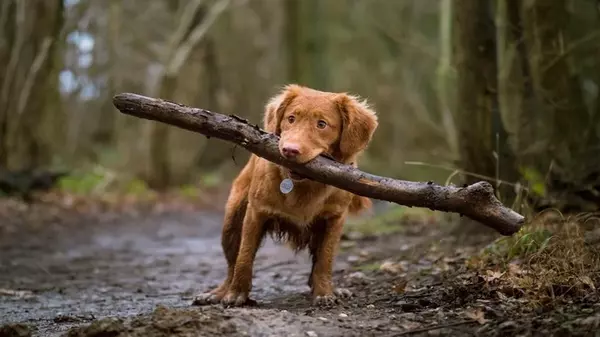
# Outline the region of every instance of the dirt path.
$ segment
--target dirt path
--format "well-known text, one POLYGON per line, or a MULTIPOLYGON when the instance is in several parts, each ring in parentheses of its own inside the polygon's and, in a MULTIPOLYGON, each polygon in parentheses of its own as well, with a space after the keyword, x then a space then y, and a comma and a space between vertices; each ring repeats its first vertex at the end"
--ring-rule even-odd
MULTIPOLYGON (((350 288, 356 296, 341 305, 327 309, 311 307, 306 282, 310 269, 307 253, 294 255, 291 251, 268 240, 258 253, 252 296, 260 303, 257 308, 190 307, 193 294, 212 288, 223 279, 225 270, 219 239, 222 214, 216 211, 157 215, 144 218, 82 219, 78 225, 49 225, 33 232, 15 232, 0 238, 0 292, 0 325, 22 323, 29 327, 33 336, 279 336, 394 336, 399 334, 468 336, 474 334, 505 335, 527 326, 510 317, 510 308, 496 308, 492 300, 481 299, 480 282, 461 275, 453 278, 451 274, 478 245, 467 247, 456 245, 454 237, 442 241, 434 226, 426 230, 344 241, 342 251, 336 263, 335 279, 338 284, 350 288), (496 318, 496 324, 480 326, 476 317, 465 315, 465 310, 474 306, 485 309, 487 320, 496 318), (395 260, 385 270, 379 264, 388 257, 395 260)), ((14 336, 5 331, 0 330, 0 336, 14 336)), ((596 307, 588 311, 588 316, 598 311, 596 307)))
MULTIPOLYGON (((126 317, 150 313, 159 305, 175 308, 188 308, 194 293, 210 289, 222 280, 225 272, 219 238, 222 214, 216 212, 155 216, 144 219, 120 219, 90 223, 77 227, 51 227, 34 233, 15 233, 0 240, 0 288, 25 291, 12 297, 0 297, 0 323, 23 322, 35 328, 34 335, 47 336, 59 335, 73 326, 107 317, 126 317)), ((260 309, 227 309, 238 317, 246 315, 252 320, 268 317, 268 326, 255 325, 254 329, 267 332, 288 331, 293 327, 299 335, 311 329, 323 333, 333 328, 337 330, 343 321, 333 325, 322 318, 306 316, 300 317, 282 310, 312 310, 307 295, 306 279, 311 268, 306 254, 295 255, 287 248, 268 240, 257 255, 253 295, 260 302, 260 309)), ((342 258, 336 265, 337 272, 347 269, 348 264, 342 258)), ((215 311, 222 315, 224 311, 214 307, 198 309, 208 312, 215 311)), ((333 313, 342 314, 344 309, 338 309, 328 315, 332 321, 338 321, 333 313)))
MULTIPOLYGON (((207 213, 161 216, 135 221, 119 220, 101 224, 37 232, 32 235, 14 235, 1 241, 0 288, 24 290, 33 293, 11 298, 2 297, 0 303, 0 324, 11 322, 24 322, 35 325, 41 337, 58 334, 74 324, 109 316, 126 316, 152 312, 158 304, 174 308, 189 306, 193 293, 209 288, 221 281, 225 270, 219 241, 221 213, 207 213)), ((296 256, 287 249, 268 241, 260 251, 257 258, 254 296, 267 303, 286 295, 306 291, 304 284, 310 266, 305 255, 296 256), (281 265, 270 269, 271 265, 281 265)))

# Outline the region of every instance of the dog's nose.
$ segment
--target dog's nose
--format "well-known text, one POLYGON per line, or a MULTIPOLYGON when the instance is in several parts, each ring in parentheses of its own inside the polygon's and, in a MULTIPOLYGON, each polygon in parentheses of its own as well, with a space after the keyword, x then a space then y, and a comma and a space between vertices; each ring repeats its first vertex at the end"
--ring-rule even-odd
POLYGON ((300 153, 299 148, 297 145, 293 144, 285 144, 282 149, 282 153, 285 157, 289 158, 293 158, 299 155, 300 153))

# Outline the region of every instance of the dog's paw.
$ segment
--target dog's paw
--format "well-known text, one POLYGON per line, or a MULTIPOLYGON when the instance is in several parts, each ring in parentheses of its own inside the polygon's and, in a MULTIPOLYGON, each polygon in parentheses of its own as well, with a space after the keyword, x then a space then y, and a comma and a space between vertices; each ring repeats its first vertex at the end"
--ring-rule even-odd
POLYGON ((339 303, 340 302, 338 298, 333 293, 328 295, 314 296, 313 298, 313 302, 312 302, 314 306, 325 307, 329 307, 339 303))
POLYGON ((203 293, 198 295, 194 297, 192 304, 194 306, 201 306, 215 304, 219 303, 223 297, 211 292, 206 292, 208 293, 203 293))
POLYGON ((221 299, 221 303, 225 306, 231 306, 236 307, 248 305, 256 305, 255 301, 249 298, 249 293, 245 292, 240 292, 230 291, 221 299))
POLYGON ((326 307, 335 305, 341 303, 341 299, 349 298, 353 296, 352 292, 345 288, 337 288, 329 294, 317 295, 313 297, 313 305, 318 306, 326 307))

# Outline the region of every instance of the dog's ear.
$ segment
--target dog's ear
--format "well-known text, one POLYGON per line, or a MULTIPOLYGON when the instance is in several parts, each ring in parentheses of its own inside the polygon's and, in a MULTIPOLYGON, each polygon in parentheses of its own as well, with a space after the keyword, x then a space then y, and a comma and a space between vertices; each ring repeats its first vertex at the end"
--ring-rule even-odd
POLYGON ((298 94, 301 88, 296 85, 288 85, 282 89, 280 93, 270 99, 266 106, 263 123, 266 131, 279 135, 280 135, 281 131, 280 125, 284 112, 298 94))
POLYGON ((342 130, 339 145, 339 151, 341 156, 341 160, 345 161, 350 159, 364 150, 371 140, 374 132, 378 125, 378 121, 375 111, 370 108, 365 100, 361 100, 357 97, 342 93, 337 96, 335 100, 342 118, 342 130))

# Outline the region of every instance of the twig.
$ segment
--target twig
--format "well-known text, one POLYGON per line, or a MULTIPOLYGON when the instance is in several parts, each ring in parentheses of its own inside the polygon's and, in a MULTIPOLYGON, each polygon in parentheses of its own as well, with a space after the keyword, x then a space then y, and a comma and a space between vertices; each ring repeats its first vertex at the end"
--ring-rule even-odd
POLYGON ((415 329, 405 331, 395 335, 393 336, 403 336, 410 335, 423 332, 427 332, 432 330, 436 330, 445 328, 458 326, 463 325, 476 323, 476 321, 472 320, 464 320, 466 321, 461 321, 445 324, 434 325, 432 326, 415 329))
POLYGON ((580 46, 597 38, 600 38, 600 31, 596 31, 589 34, 573 42, 562 52, 545 65, 541 71, 541 73, 545 73, 550 69, 580 46))
POLYGON ((525 220, 523 216, 506 207, 495 197, 493 186, 484 181, 463 187, 443 186, 430 182, 411 182, 373 175, 362 171, 350 165, 346 165, 322 156, 316 158, 305 164, 301 164, 285 159, 278 150, 279 137, 245 121, 232 117, 202 109, 194 108, 160 99, 152 98, 130 93, 117 94, 113 99, 114 105, 123 113, 145 119, 157 121, 202 134, 235 143, 259 157, 293 170, 315 181, 342 189, 361 196, 384 200, 411 207, 425 207, 434 210, 459 213, 494 229, 504 235, 512 235, 520 229, 525 220))

